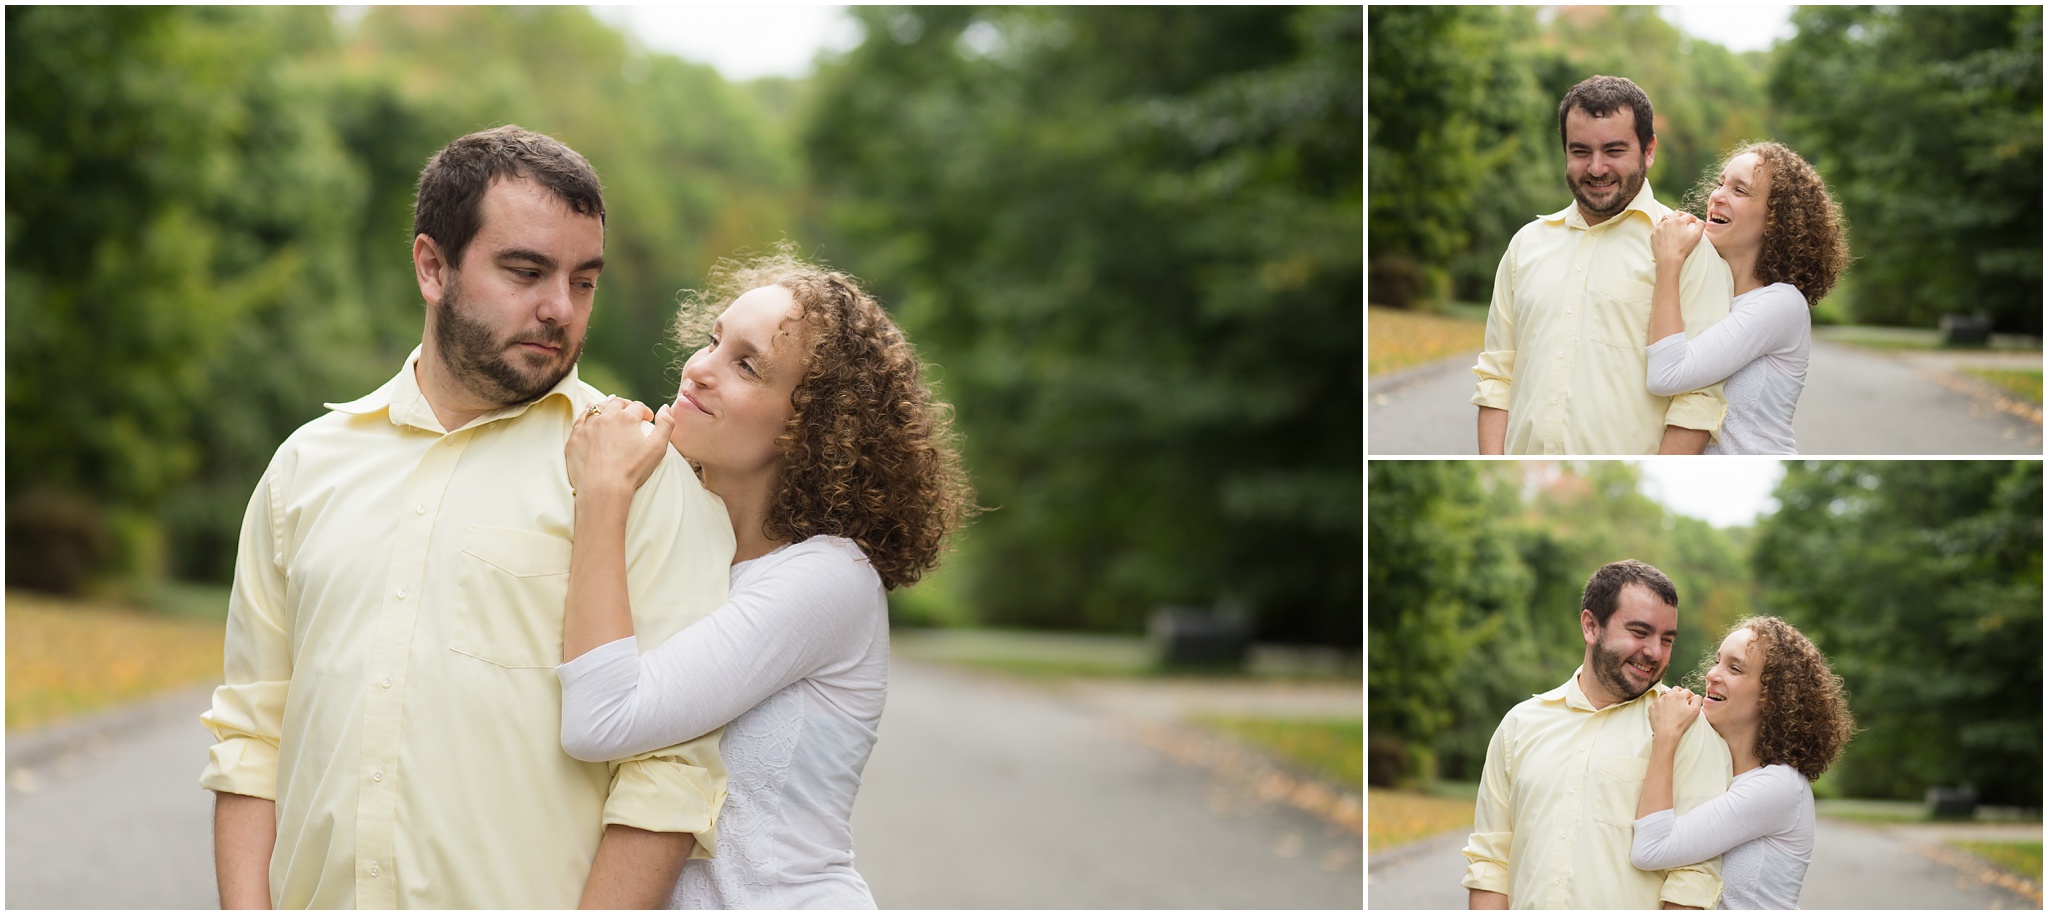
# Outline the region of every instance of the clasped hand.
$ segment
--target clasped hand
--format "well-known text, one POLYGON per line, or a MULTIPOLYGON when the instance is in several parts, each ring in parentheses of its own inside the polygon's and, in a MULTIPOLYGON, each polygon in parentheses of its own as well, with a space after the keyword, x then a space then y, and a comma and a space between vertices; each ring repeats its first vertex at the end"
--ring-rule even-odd
POLYGON ((670 408, 665 406, 657 413, 641 403, 612 396, 593 411, 587 411, 577 417, 564 453, 571 487, 578 495, 598 493, 631 494, 652 475, 667 451, 674 421, 670 408))
POLYGON ((1654 737, 1660 739, 1677 739, 1698 717, 1703 707, 1704 698, 1682 687, 1672 689, 1653 701, 1649 710, 1649 718, 1654 737))
POLYGON ((1703 234, 1705 223, 1689 212, 1674 210, 1666 215, 1654 228, 1651 241, 1655 260, 1659 265, 1679 265, 1685 260, 1698 244, 1703 234))

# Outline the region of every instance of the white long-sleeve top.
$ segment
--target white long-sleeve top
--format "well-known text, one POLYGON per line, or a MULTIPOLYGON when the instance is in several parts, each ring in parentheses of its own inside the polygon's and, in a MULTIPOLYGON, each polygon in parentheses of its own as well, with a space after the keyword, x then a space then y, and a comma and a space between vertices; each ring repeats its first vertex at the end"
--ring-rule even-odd
POLYGON ((728 600, 717 611, 642 654, 631 637, 611 642, 557 668, 563 694, 562 745, 577 760, 603 760, 628 756, 725 726, 721 750, 728 773, 728 792, 719 821, 718 856, 686 863, 670 908, 875 908, 869 888, 853 866, 851 814, 864 767, 875 743, 885 696, 888 652, 886 597, 878 575, 857 545, 840 537, 814 537, 732 566, 728 600))
POLYGON ((1735 776, 1726 793, 1677 817, 1669 808, 1635 820, 1630 862, 1639 869, 1658 870, 1691 864, 1721 856, 1723 889, 1718 909, 1795 909, 1811 857, 1815 830, 1815 807, 1810 785, 1797 769, 1783 765, 1768 765, 1735 776))
POLYGON ((1647 389, 1660 397, 1692 390, 1726 379, 1722 389, 1729 407, 1718 440, 1707 447, 1707 454, 1796 454, 1792 420, 1803 387, 1811 345, 1810 313, 1804 296, 1791 284, 1775 283, 1734 297, 1728 316, 1691 338, 1682 333, 1672 334, 1648 347, 1647 389))

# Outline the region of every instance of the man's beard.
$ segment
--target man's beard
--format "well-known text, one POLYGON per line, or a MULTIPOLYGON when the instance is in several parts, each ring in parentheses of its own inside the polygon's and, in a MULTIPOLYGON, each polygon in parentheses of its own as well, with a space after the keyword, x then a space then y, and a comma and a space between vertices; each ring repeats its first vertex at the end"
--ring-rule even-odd
POLYGON ((1625 210, 1639 192, 1645 180, 1647 168, 1619 175, 1617 193, 1612 199, 1612 203, 1605 207, 1595 207, 1583 187, 1580 180, 1576 180, 1567 172, 1567 182, 1583 214, 1603 220, 1614 216, 1625 210))
POLYGON ((1618 702, 1625 702, 1637 698, 1658 682, 1659 676, 1652 676, 1645 685, 1639 688, 1629 682, 1623 668, 1627 658, 1621 653, 1609 650, 1603 638, 1593 646, 1593 670, 1601 685, 1613 695, 1618 702))
POLYGON ((500 341, 494 334, 492 328, 468 315, 462 304, 458 277, 450 279, 441 306, 433 311, 439 356, 455 378, 474 394, 488 402, 505 406, 533 401, 559 383, 573 369, 579 358, 583 343, 580 339, 570 348, 567 329, 559 324, 544 324, 537 330, 500 341), (521 359, 527 366, 516 365, 506 352, 518 342, 542 343, 559 347, 556 359, 521 359))

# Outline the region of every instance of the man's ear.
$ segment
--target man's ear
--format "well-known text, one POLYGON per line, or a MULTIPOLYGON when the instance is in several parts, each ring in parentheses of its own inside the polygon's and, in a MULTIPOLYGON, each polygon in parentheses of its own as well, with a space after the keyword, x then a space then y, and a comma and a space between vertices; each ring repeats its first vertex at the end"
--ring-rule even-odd
POLYGON ((1644 151, 1645 161, 1645 173, 1654 165, 1654 161, 1657 145, 1657 137, 1653 134, 1649 142, 1645 147, 1644 151))
POLYGON ((1600 627, 1592 612, 1588 609, 1582 609, 1580 622, 1585 643, 1590 646, 1598 643, 1600 627))
POLYGON ((447 261, 437 243, 426 234, 418 234, 415 239, 412 255, 415 266, 416 278, 421 295, 426 302, 439 305, 453 265, 447 261))

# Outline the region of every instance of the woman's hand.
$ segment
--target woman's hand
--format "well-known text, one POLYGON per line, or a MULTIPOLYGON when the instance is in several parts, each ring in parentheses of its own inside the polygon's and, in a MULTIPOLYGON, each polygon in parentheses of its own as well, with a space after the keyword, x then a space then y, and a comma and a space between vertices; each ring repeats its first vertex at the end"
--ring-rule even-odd
POLYGON ((657 414, 639 402, 613 397, 577 417, 565 451, 570 484, 578 497, 603 494, 629 496, 649 478, 667 451, 675 420, 666 405, 657 414))
POLYGON ((1703 698, 1682 687, 1671 690, 1654 700, 1648 713, 1654 739, 1676 741, 1699 716, 1703 705, 1703 698))
POLYGON ((1699 242, 1703 234, 1705 224, 1691 213, 1682 211, 1671 211, 1654 228, 1651 241, 1655 262, 1661 267, 1668 266, 1675 268, 1683 263, 1699 242))

